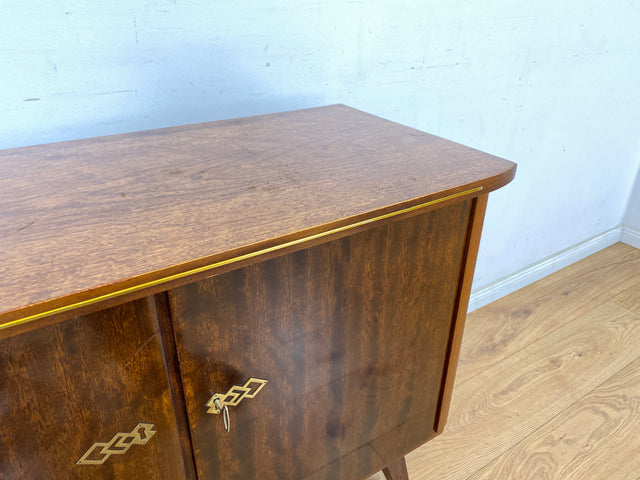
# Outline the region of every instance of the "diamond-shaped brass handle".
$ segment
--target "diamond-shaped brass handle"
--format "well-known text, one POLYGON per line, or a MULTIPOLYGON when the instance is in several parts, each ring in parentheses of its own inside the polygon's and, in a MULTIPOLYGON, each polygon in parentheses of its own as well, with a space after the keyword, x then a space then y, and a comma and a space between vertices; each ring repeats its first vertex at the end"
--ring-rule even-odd
POLYGON ((96 442, 90 447, 76 463, 79 465, 103 465, 111 455, 121 455, 125 453, 134 445, 145 445, 156 432, 155 425, 146 423, 140 423, 130 432, 118 432, 107 442, 96 442))
POLYGON ((227 432, 231 431, 230 430, 229 406, 235 407, 246 398, 254 398, 269 381, 261 379, 251 377, 243 386, 232 386, 225 394, 215 393, 204 406, 208 407, 207 413, 214 414, 223 414, 224 425, 227 432))

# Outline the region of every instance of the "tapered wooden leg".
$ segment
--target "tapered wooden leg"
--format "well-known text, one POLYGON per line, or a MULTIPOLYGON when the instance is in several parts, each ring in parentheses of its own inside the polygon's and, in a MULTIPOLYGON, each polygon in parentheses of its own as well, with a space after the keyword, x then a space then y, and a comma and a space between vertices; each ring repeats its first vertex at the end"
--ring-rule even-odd
POLYGON ((409 480, 405 459, 405 457, 403 457, 398 460, 392 464, 383 469, 383 473, 386 479, 387 480, 409 480))

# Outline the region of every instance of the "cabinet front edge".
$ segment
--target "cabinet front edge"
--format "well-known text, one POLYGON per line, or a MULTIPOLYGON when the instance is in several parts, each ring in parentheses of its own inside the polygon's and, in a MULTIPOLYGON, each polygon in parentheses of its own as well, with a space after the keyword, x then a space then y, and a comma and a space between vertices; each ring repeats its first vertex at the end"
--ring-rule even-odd
POLYGON ((398 217, 419 213, 424 209, 448 202, 470 198, 499 187, 490 184, 489 188, 478 186, 410 206, 310 234, 262 248, 255 249, 244 253, 208 263, 197 267, 179 270, 175 273, 159 276, 153 279, 142 281, 130 280, 130 285, 112 284, 110 289, 98 288, 93 291, 82 292, 86 297, 78 299, 75 295, 54 299, 29 306, 0 315, 0 338, 4 331, 17 328, 36 321, 52 317, 69 318, 75 314, 86 313, 88 307, 101 305, 110 306, 117 304, 117 300, 130 300, 168 288, 178 282, 211 274, 220 269, 254 259, 305 247, 321 241, 327 241, 334 237, 343 236, 353 230, 367 228, 373 224, 398 217), (2 322, 3 315, 6 319, 2 322))

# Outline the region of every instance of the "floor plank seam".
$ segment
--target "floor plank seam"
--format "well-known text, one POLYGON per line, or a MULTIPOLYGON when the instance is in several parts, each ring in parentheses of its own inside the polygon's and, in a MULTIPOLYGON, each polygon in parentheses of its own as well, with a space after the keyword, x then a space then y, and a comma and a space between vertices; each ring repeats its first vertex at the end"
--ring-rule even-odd
MULTIPOLYGON (((459 383, 455 381, 455 385, 461 385, 492 368, 504 362, 511 357, 518 354, 535 344, 541 341, 558 330, 567 326, 580 318, 580 317, 589 313, 609 300, 605 300, 592 308, 575 316, 566 322, 548 331, 543 335, 513 351, 504 357, 498 362, 490 365, 476 372, 472 375, 466 378, 459 383)), ((464 343, 461 349, 464 350, 464 343)))
MULTIPOLYGON (((468 337, 463 338, 449 421, 451 429, 446 428, 441 436, 408 455, 409 479, 488 480, 527 479, 638 480, 637 432, 640 425, 640 266, 640 250, 619 243, 577 265, 526 287, 524 291, 494 302, 488 309, 470 313, 467 321, 468 337)), ((380 474, 368 480, 384 480, 380 474)))
POLYGON ((544 429, 567 413, 574 409, 576 405, 582 402, 618 374, 636 361, 640 359, 640 351, 638 356, 613 373, 592 389, 568 405, 556 414, 550 417, 526 435, 511 445, 501 452, 497 454, 471 473, 465 476, 463 480, 470 480, 496 460, 502 457, 522 444, 526 442, 533 436, 544 429))

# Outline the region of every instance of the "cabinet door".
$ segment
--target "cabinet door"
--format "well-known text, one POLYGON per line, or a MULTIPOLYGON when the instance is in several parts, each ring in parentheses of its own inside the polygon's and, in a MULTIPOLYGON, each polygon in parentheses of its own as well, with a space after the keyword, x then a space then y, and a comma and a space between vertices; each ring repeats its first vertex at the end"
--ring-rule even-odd
POLYGON ((200 479, 250 480, 363 479, 434 436, 462 262, 469 216, 469 202, 462 202, 223 274, 173 290, 170 295, 195 457, 200 479), (205 405, 214 393, 228 393, 240 403, 229 408, 230 432, 225 432, 222 415, 208 414, 205 405), (257 393, 259 382, 246 383, 251 377, 268 381, 257 393))
POLYGON ((65 479, 184 479, 184 470, 154 305, 150 299, 143 299, 93 314, 69 320, 0 341, 0 479, 60 480, 65 479))

